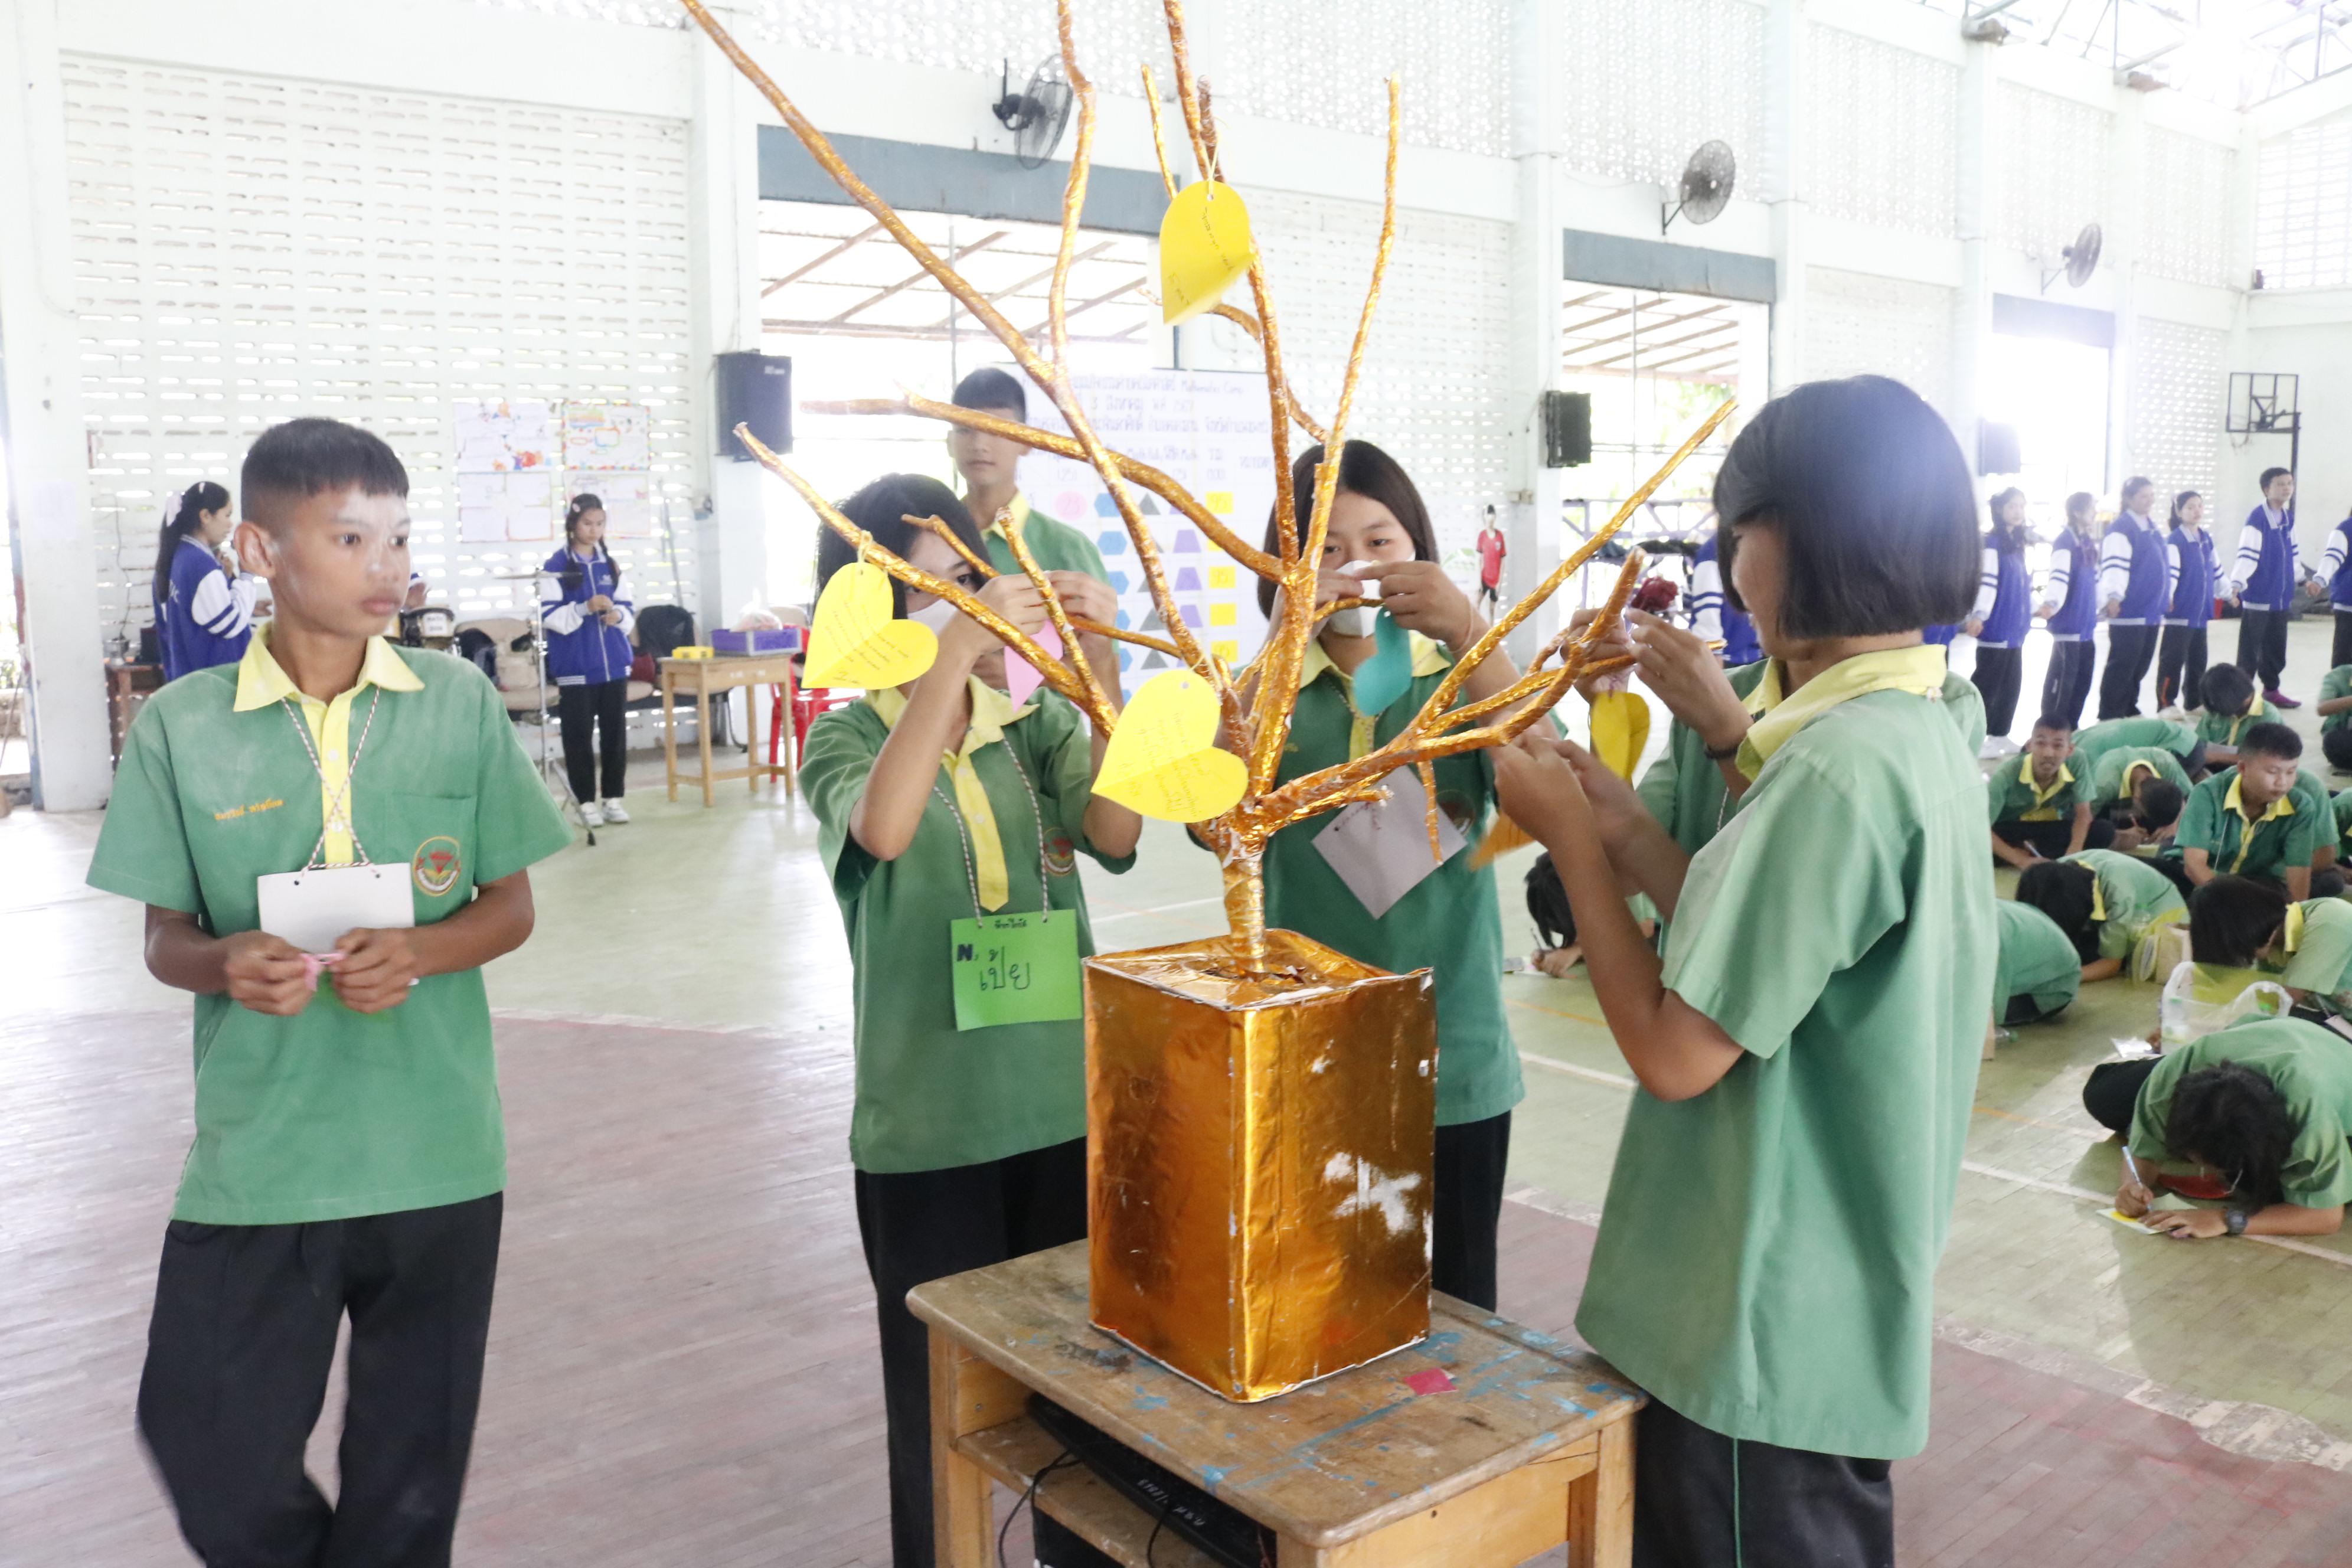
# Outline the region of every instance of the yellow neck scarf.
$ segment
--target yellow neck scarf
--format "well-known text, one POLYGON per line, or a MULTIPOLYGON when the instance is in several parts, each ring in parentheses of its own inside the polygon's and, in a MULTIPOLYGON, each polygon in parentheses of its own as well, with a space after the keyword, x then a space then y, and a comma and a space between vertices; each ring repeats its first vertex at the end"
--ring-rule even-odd
POLYGON ((1740 744, 1737 764, 1751 780, 1759 775, 1772 755, 1810 721, 1842 703, 1881 690, 1902 690, 1939 700, 1946 677, 1946 650, 1938 645, 1923 644, 1859 655, 1838 663, 1784 698, 1781 663, 1774 659, 1747 701, 1749 710, 1759 714, 1740 744))
MULTIPOLYGON (((960 749, 943 754, 942 765, 949 773, 958 809, 967 824, 979 902, 983 911, 1000 910, 1009 899, 1009 879, 1001 835, 993 810, 972 760, 981 747, 1004 740, 1004 727, 1035 710, 1034 706, 1015 707, 1005 694, 972 677, 970 681, 971 717, 960 749)), ((908 707, 908 699, 895 688, 871 691, 866 698, 887 727, 893 729, 908 707)))

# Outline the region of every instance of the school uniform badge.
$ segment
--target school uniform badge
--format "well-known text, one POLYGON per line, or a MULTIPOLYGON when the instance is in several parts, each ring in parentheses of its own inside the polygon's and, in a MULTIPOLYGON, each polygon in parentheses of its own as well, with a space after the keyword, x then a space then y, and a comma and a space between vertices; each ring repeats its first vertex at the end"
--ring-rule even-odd
POLYGON ((437 836, 427 839, 419 846, 412 858, 412 876, 415 886, 429 898, 446 895, 457 885, 462 871, 460 847, 455 837, 437 836))
POLYGON ((1047 836, 1044 846, 1046 867, 1052 876, 1064 877, 1071 874, 1075 868, 1075 847, 1071 838, 1066 834, 1055 832, 1047 836))

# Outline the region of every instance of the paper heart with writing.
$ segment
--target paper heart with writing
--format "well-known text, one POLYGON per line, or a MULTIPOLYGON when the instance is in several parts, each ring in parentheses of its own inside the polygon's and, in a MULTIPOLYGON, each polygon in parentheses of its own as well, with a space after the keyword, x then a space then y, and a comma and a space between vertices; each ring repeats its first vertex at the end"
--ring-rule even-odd
POLYGON ((935 662, 939 644, 930 628, 919 623, 893 618, 891 579, 882 569, 858 561, 838 570, 819 596, 812 619, 804 678, 808 687, 880 689, 898 686, 919 678, 935 662))
POLYGON ((1220 707, 1214 688, 1191 670, 1168 670, 1145 682, 1123 710, 1107 747, 1094 791, 1150 817, 1181 823, 1197 822, 1222 815, 1239 801, 1247 784, 1247 769, 1242 759, 1215 746, 1220 707))

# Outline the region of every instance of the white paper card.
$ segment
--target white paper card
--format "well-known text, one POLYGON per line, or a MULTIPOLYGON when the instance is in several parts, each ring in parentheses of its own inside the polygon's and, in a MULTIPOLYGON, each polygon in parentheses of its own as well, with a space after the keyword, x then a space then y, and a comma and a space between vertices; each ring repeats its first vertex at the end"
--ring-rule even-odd
MULTIPOLYGON (((1313 840, 1316 848, 1374 918, 1381 918, 1418 883, 1437 869, 1440 862, 1432 858, 1426 823, 1427 797, 1416 771, 1407 766, 1390 774, 1383 782, 1390 797, 1383 803, 1359 802, 1347 807, 1313 840)), ((1443 859, 1449 860, 1465 847, 1466 840, 1449 817, 1439 813, 1438 839, 1443 859)))
POLYGON ((415 920, 409 867, 404 864, 334 867, 262 876, 257 879, 260 929, 309 953, 330 953, 342 934, 357 929, 412 929, 415 920))

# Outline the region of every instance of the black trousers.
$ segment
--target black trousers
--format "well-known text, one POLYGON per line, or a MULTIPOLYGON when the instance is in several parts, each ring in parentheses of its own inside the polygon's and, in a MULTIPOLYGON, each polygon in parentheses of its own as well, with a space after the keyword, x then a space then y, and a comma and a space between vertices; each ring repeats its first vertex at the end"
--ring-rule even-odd
POLYGON ((1077 1240, 1087 1234, 1086 1142, 1079 1139, 992 1162, 918 1173, 854 1173, 856 1211, 865 1254, 877 1293, 887 1424, 893 1554, 895 1568, 927 1568, 934 1562, 928 1340, 926 1328, 906 1307, 906 1293, 919 1284, 1077 1240))
POLYGON ((216 1568, 439 1568, 448 1563, 478 1403, 502 1217, 501 1194, 469 1202, 347 1220, 278 1226, 211 1226, 174 1220, 167 1227, 138 1404, 138 1426, 174 1504, 182 1531, 201 1560, 216 1568), (349 1313, 348 1404, 339 1452, 340 1492, 331 1507, 304 1468, 304 1447, 320 1414, 341 1321, 349 1313))
POLYGON ((2079 725, 2082 710, 2090 689, 2095 656, 2095 644, 2088 639, 2078 641, 2053 641, 2043 689, 2041 714, 2064 717, 2070 724, 2079 725))
POLYGON ((2160 628, 2153 626, 2110 625, 2106 664, 2101 684, 2099 720, 2104 721, 2137 715, 2139 694, 2155 655, 2160 628))
POLYGON ((2160 709, 2177 704, 2187 710, 2198 710, 2202 705, 2201 684, 2208 662, 2208 627, 2166 625, 2161 630, 2158 667, 2157 701, 2160 709))
MULTIPOLYGON (((2034 847, 2047 860, 2064 857, 2072 836, 2072 822, 2066 818, 2046 821, 2003 820, 1992 826, 1994 834, 2011 846, 2034 847)), ((2084 849, 2105 849, 2112 845, 2116 831, 2115 824, 2102 816, 2094 816, 2085 837, 2084 849)))
POLYGON ((625 710, 626 680, 559 687, 559 712, 562 744, 568 779, 574 797, 583 805, 599 800, 597 761, 601 750, 602 772, 601 799, 619 799, 625 794, 626 735, 625 710), (592 725, 596 731, 601 748, 592 742, 592 725))
POLYGON ((1989 737, 2006 738, 2013 723, 2021 681, 2021 648, 2001 648, 1979 646, 1970 679, 1981 695, 1985 711, 1986 731, 1989 737))
POLYGON ((2247 608, 2242 612, 2236 663, 2241 669, 2257 677, 2256 685, 2263 690, 2278 690, 2285 662, 2287 617, 2286 612, 2247 608))
POLYGON ((2334 613, 2334 630, 2331 655, 2331 668, 2337 668, 2352 662, 2352 612, 2337 608, 2334 613))
POLYGON ((1492 1311, 1497 1304, 1497 1236, 1510 1134, 1510 1112, 1492 1118, 1436 1128, 1433 1193, 1433 1288, 1492 1311))
POLYGON ((1635 1568, 1894 1568, 1892 1466, 1886 1461, 1853 1458, 1732 1439, 1698 1426, 1654 1399, 1636 1415, 1633 1561, 1635 1568))
POLYGON ((2105 1062, 2093 1068, 2083 1090, 2083 1104, 2087 1114, 2109 1131, 2128 1136, 2139 1090, 2160 1059, 2153 1057, 2145 1059, 2105 1062))
POLYGON ((2352 725, 2347 725, 2335 730, 2325 731, 2321 734, 2322 751, 2331 768, 2336 771, 2352 773, 2352 725))

